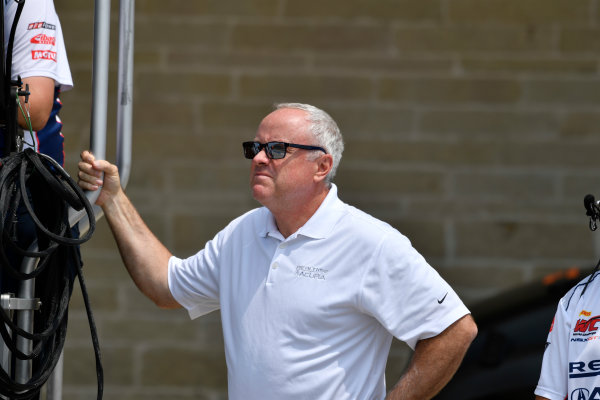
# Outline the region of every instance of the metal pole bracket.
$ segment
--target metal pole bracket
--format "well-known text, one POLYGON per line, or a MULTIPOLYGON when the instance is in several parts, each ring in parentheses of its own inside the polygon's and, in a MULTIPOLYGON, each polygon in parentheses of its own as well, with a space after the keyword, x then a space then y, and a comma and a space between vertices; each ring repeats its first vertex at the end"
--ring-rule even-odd
POLYGON ((14 297, 14 295, 10 293, 0 295, 0 307, 6 310, 39 310, 41 306, 41 302, 39 298, 30 299, 18 298, 14 297))

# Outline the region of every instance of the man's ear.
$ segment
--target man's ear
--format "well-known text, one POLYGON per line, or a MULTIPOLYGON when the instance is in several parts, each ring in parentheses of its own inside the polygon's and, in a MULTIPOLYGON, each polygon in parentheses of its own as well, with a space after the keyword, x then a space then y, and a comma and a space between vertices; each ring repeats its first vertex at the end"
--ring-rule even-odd
POLYGON ((315 182, 326 180, 325 179, 331 170, 333 166, 333 158, 331 154, 324 154, 316 160, 316 171, 314 177, 315 182))

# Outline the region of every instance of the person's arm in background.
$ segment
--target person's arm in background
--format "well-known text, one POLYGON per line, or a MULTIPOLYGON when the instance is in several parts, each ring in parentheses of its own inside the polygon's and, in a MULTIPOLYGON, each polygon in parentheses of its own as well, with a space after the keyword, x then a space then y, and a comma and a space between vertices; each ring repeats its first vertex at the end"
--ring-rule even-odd
MULTIPOLYGON (((12 62, 10 69, 11 80, 15 80, 20 76, 23 82, 22 90, 26 90, 28 84, 30 93, 27 105, 24 101, 24 96, 20 96, 20 103, 23 110, 17 109, 17 124, 27 132, 30 128, 26 120, 28 108, 31 124, 31 129, 38 132, 47 126, 51 114, 55 105, 55 88, 59 86, 61 93, 70 90, 73 86, 61 25, 52 0, 37 0, 25 2, 16 24, 11 54, 12 62)), ((13 1, 5 2, 4 15, 4 47, 8 46, 10 32, 13 28, 19 5, 13 1)), ((56 153, 62 151, 57 143, 62 143, 62 139, 54 137, 60 135, 60 128, 53 128, 49 131, 44 131, 44 139, 46 149, 36 149, 43 152, 49 151, 56 160, 56 153)))
POLYGON ((39 131, 45 126, 51 113, 54 101, 55 82, 52 78, 37 76, 22 78, 23 84, 22 89, 26 90, 26 84, 28 84, 30 93, 28 103, 24 103, 26 97, 20 96, 21 107, 25 113, 24 116, 20 109, 17 111, 18 119, 18 123, 21 128, 28 130, 29 126, 26 120, 27 110, 29 111, 29 117, 31 120, 31 129, 34 131, 39 131))
MULTIPOLYGON (((537 385, 534 391, 537 400, 555 399, 564 399, 568 397, 569 391, 568 385, 569 379, 569 351, 571 334, 573 331, 572 323, 574 310, 578 310, 574 304, 569 311, 567 306, 565 307, 565 300, 578 295, 574 293, 580 285, 575 285, 558 303, 555 315, 551 323, 548 335, 546 340, 544 352, 540 370, 540 377, 537 385)), ((566 305, 571 303, 567 300, 566 305)))

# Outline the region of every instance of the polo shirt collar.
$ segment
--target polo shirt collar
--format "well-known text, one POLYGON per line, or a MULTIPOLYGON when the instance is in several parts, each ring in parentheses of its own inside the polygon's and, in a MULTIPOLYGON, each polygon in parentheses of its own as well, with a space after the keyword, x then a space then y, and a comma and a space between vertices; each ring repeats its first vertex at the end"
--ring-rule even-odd
MULTIPOLYGON (((342 206, 343 204, 337 195, 337 186, 332 183, 329 192, 324 200, 312 217, 296 232, 291 235, 288 239, 301 235, 315 239, 321 239, 326 238, 333 229, 338 220, 341 218, 343 210, 342 206)), ((269 236, 276 238, 280 240, 284 240, 276 225, 275 220, 271 212, 264 208, 266 215, 264 229, 259 234, 264 237, 269 236)))

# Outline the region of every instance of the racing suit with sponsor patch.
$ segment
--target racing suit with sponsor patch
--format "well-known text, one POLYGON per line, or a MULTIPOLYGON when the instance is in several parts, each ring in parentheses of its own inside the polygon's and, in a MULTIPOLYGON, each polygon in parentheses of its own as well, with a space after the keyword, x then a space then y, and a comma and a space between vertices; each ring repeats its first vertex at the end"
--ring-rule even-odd
MULTIPOLYGON (((41 130, 30 133, 27 129, 24 135, 25 147, 33 147, 38 151, 53 157, 59 164, 64 165, 63 136, 61 132, 62 124, 58 116, 61 105, 59 98, 59 93, 72 88, 73 84, 65 47, 60 23, 52 0, 26 0, 16 28, 12 53, 11 78, 47 77, 55 81, 54 102, 50 116, 46 125, 41 130)), ((12 0, 5 0, 4 19, 4 48, 8 47, 10 32, 18 4, 12 0)), ((3 146, 4 141, 0 139, 0 155, 6 156, 3 146)))
POLYGON ((534 394, 553 400, 573 399, 578 400, 600 400, 600 272, 596 272, 593 276, 587 277, 569 291, 559 302, 557 310, 548 335, 539 382, 534 394))
MULTIPOLYGON (((38 131, 24 130, 24 147, 30 147, 53 158, 61 165, 64 165, 63 136, 61 132, 62 124, 58 116, 61 105, 58 93, 72 88, 73 84, 67 57, 60 23, 52 0, 26 0, 16 27, 12 52, 11 79, 15 80, 19 76, 23 79, 33 77, 45 77, 54 80, 53 106, 46 125, 38 131)), ((17 210, 18 230, 18 246, 26 250, 35 238, 35 227, 30 216, 22 203, 17 210)), ((8 44, 11 30, 18 6, 14 0, 4 0, 4 47, 8 52, 8 44)), ((17 292, 17 282, 0 267, 0 293, 17 292)), ((9 259, 15 265, 19 265, 21 257, 9 248, 6 249, 9 259)), ((8 155, 4 147, 4 138, 0 136, 0 156, 4 157, 8 155)), ((36 88, 30 88, 32 93, 36 88)), ((32 109, 36 106, 31 104, 32 109)), ((1 129, 0 134, 4 134, 1 129)))

